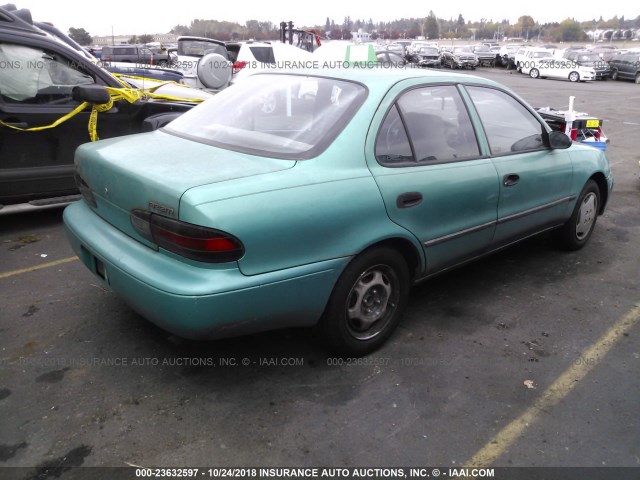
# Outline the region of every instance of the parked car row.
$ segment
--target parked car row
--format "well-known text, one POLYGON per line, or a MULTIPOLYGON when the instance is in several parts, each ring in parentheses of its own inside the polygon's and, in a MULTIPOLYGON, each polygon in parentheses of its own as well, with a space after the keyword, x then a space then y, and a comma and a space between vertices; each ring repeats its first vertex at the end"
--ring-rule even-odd
POLYGON ((610 75, 613 80, 626 79, 635 81, 636 84, 640 84, 640 51, 635 51, 621 54, 614 57, 608 62, 611 69, 610 75))
POLYGON ((610 78, 615 80, 626 79, 640 83, 640 50, 630 50, 613 54, 613 49, 590 49, 578 47, 571 47, 561 50, 555 48, 543 47, 520 46, 509 51, 506 46, 503 51, 507 68, 515 68, 520 72, 535 78, 565 78, 573 82, 595 80, 606 80, 610 78))

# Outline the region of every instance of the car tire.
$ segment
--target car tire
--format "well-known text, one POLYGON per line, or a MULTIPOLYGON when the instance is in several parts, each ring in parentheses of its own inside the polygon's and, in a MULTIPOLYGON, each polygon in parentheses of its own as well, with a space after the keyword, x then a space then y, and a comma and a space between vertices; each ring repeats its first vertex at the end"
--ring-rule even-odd
POLYGON ((539 70, 535 68, 532 68, 529 73, 529 76, 532 78, 536 79, 540 77, 539 72, 539 70))
POLYGON ((640 84, 640 73, 639 73, 637 74, 636 74, 635 78, 635 82, 636 84, 640 84))
POLYGON ((576 203, 573 213, 567 222, 556 231, 556 240, 560 247, 566 250, 573 251, 581 249, 588 241, 595 227, 600 206, 600 201, 601 195, 600 190, 596 182, 590 179, 584 186, 576 203))
POLYGON ((168 66, 168 62, 165 60, 161 60, 163 61, 158 62, 158 66, 162 68, 166 68, 168 66))
POLYGON ((397 326, 408 301, 410 282, 409 268, 403 256, 396 250, 385 247, 369 249, 357 256, 345 269, 336 283, 322 318, 318 326, 323 337, 336 352, 347 355, 362 356, 379 348, 391 335, 397 326))
POLYGON ((568 75, 568 79, 572 82, 579 82, 580 80, 580 76, 578 72, 573 71, 568 75))

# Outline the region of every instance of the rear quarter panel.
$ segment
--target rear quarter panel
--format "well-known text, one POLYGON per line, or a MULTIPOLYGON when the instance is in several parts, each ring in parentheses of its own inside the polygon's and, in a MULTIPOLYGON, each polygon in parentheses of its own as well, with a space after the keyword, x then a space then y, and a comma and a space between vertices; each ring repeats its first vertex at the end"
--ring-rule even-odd
POLYGON ((217 228, 238 237, 245 247, 245 256, 238 262, 242 272, 248 276, 338 258, 356 255, 370 245, 389 238, 403 238, 409 240, 419 251, 419 244, 412 234, 389 220, 377 185, 364 165, 363 157, 361 167, 336 170, 328 169, 331 159, 321 157, 299 163, 289 170, 219 185, 231 196, 220 199, 221 190, 217 189, 217 200, 196 205, 192 204, 194 199, 215 186, 202 187, 186 193, 181 202, 180 217, 185 221, 217 228))

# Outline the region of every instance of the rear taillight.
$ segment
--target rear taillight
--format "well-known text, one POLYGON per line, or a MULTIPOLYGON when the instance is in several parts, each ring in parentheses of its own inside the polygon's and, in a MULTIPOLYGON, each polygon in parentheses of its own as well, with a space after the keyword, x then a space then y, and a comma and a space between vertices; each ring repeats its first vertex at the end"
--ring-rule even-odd
POLYGON ((80 175, 76 172, 74 175, 76 184, 85 201, 93 208, 97 208, 97 203, 92 191, 88 185, 80 175))
POLYGON ((249 62, 243 61, 237 61, 233 63, 232 72, 234 74, 238 73, 238 72, 244 68, 245 68, 248 63, 249 62))
POLYGON ((218 230, 191 224, 146 211, 136 209, 131 212, 130 217, 132 225, 139 234, 146 239, 164 249, 190 259, 210 263, 220 263, 236 261, 244 255, 244 247, 238 239, 227 233, 218 230))

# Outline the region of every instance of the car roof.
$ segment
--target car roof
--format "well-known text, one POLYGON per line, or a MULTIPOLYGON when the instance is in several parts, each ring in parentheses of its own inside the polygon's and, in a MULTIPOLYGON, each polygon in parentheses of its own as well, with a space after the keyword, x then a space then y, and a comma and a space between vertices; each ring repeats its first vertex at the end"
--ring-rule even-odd
POLYGON ((471 83, 506 88, 491 80, 471 75, 446 71, 428 70, 420 68, 370 68, 353 66, 348 68, 302 69, 297 70, 260 72, 253 75, 284 75, 288 74, 332 78, 365 84, 370 89, 380 89, 385 91, 401 81, 411 79, 424 79, 426 83, 440 84, 445 83, 471 83))
POLYGON ((15 5, 11 4, 7 4, 0 6, 0 31, 2 31, 19 34, 32 34, 40 37, 47 36, 47 33, 35 26, 29 9, 17 9, 15 5))

